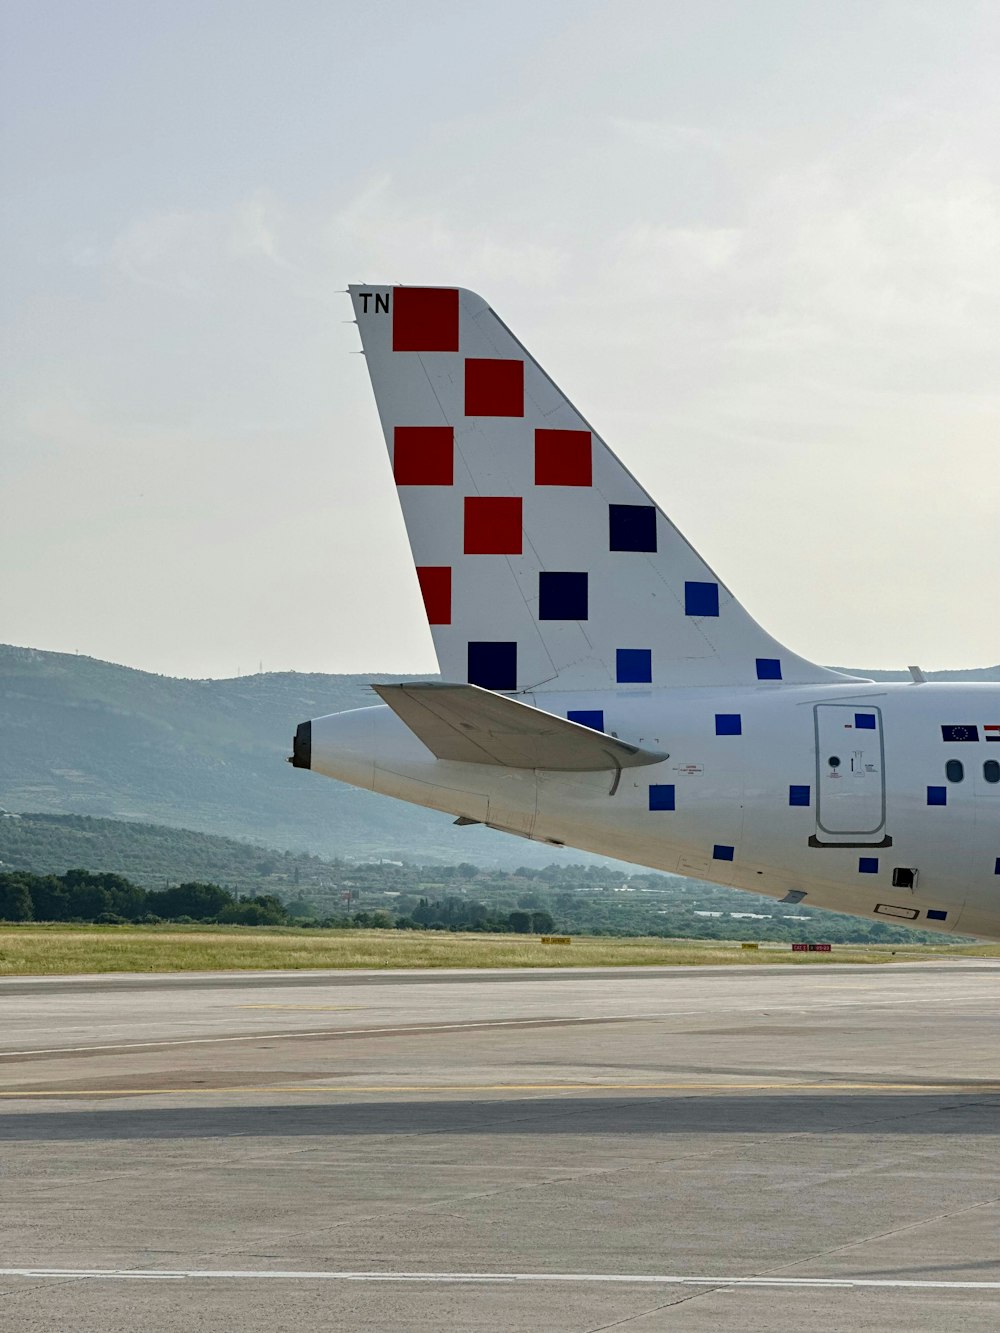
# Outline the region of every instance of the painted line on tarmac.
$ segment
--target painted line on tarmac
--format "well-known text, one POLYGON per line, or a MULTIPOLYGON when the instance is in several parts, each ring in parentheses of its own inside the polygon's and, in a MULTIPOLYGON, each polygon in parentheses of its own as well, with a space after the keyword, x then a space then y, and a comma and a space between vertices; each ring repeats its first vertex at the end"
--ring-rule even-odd
POLYGON ((423 1272, 193 1269, 163 1270, 26 1267, 22 1268, 0 1268, 0 1278, 171 1281, 195 1280, 250 1281, 331 1281, 365 1283, 490 1284, 537 1283, 681 1286, 831 1289, 887 1289, 1000 1291, 1000 1281, 793 1277, 708 1276, 644 1274, 423 1272))
POLYGON ((63 1089, 0 1090, 0 1100, 147 1096, 281 1094, 297 1094, 329 1096, 503 1092, 640 1092, 673 1091, 709 1093, 755 1092, 759 1091, 894 1092, 958 1094, 1000 1094, 1000 1083, 904 1083, 813 1081, 743 1082, 720 1083, 686 1081, 653 1083, 596 1082, 584 1083, 527 1083, 403 1085, 243 1085, 220 1087, 63 1089))

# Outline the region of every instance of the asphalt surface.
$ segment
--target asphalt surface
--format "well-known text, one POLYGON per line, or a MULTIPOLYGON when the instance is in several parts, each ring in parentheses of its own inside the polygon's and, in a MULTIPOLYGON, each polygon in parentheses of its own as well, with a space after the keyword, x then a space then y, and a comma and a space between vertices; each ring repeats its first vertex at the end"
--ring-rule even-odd
POLYGON ((990 1331, 1000 1327, 1000 964, 960 960, 875 967, 717 968, 391 974, 277 973, 0 981, 0 1325, 6 1333, 208 1330, 665 1330, 779 1333, 804 1330, 990 1331))

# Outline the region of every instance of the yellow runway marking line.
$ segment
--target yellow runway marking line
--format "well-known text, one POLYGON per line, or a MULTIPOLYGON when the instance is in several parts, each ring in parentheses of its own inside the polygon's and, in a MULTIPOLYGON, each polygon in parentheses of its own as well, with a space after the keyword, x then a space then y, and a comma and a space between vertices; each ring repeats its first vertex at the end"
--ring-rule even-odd
POLYGON ((937 1083, 808 1082, 728 1083, 669 1082, 665 1083, 530 1083, 402 1085, 249 1085, 228 1087, 140 1088, 65 1090, 0 1091, 0 1099, 123 1096, 244 1095, 252 1093, 328 1095, 441 1093, 515 1092, 690 1091, 699 1093, 765 1091, 854 1091, 883 1092, 1000 1093, 1000 1083, 941 1084, 937 1083))

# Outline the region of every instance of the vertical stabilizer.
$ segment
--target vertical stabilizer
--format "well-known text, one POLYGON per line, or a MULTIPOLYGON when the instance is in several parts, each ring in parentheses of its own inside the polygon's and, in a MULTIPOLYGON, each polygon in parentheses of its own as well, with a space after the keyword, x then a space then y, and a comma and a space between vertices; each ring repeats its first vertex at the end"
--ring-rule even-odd
POLYGON ((481 297, 466 290, 366 285, 350 289, 442 676, 497 691, 604 689, 615 685, 704 686, 844 681, 850 678, 807 661, 780 645, 754 621, 481 297))

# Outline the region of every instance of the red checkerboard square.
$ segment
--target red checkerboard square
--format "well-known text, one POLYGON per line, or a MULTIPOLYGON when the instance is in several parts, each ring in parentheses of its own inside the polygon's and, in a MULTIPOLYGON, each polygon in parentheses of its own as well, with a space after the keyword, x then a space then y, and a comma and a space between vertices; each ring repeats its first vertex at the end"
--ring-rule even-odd
POLYGON ((465 362, 465 416, 524 417, 524 362, 519 360, 485 359, 467 358, 465 362))
POLYGON ((427 351, 457 352, 459 348, 459 294, 457 289, 436 289, 397 287, 393 290, 392 334, 394 351, 422 352, 427 351))
POLYGON ((592 486, 592 445, 590 432, 580 430, 535 429, 535 485, 592 486))
POLYGON ((417 567, 416 571, 423 597, 428 624, 451 624, 451 597, 452 575, 451 567, 417 567))
POLYGON ((394 428, 393 449, 393 470, 397 485, 453 485, 454 430, 449 426, 434 426, 426 427, 398 426, 394 428))
POLYGON ((465 501, 464 518, 464 553, 469 554, 522 554, 522 499, 518 497, 467 497, 465 501))

